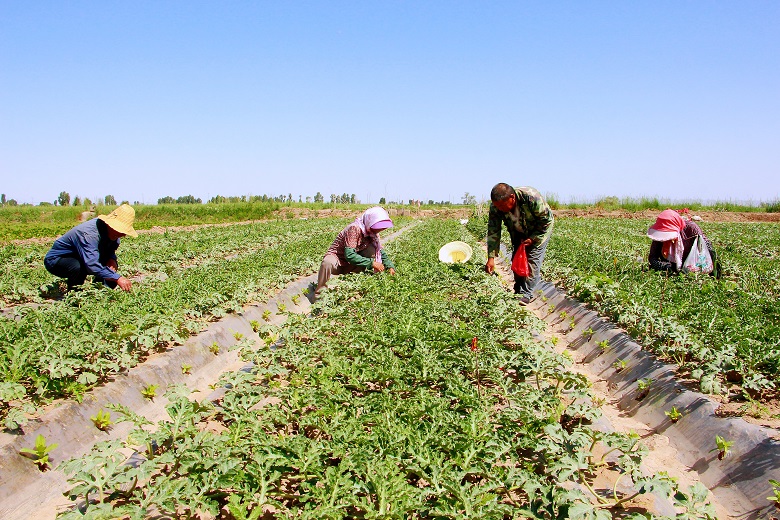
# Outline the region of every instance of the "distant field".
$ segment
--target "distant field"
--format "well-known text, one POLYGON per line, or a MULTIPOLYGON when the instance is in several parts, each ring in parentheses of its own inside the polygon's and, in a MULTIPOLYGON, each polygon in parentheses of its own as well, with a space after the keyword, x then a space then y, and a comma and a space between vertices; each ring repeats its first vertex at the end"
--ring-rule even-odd
MULTIPOLYGON (((165 227, 238 222, 276 218, 314 217, 329 212, 357 212, 369 208, 369 204, 270 202, 257 201, 193 204, 136 205, 136 229, 143 230, 158 226, 165 227)), ((557 200, 554 195, 547 195, 552 209, 559 210, 604 212, 620 210, 628 212, 637 212, 662 210, 668 207, 677 208, 688 208, 692 211, 720 214, 731 212, 759 215, 771 214, 770 220, 780 220, 780 203, 763 203, 759 205, 749 205, 725 201, 706 204, 695 201, 673 201, 651 198, 625 198, 607 197, 596 202, 584 203, 573 201, 566 203, 557 200)), ((7 206, 0 206, 0 243, 15 240, 42 237, 54 237, 62 234, 80 221, 81 215, 88 208, 81 206, 7 206)), ((394 203, 382 204, 388 211, 401 213, 422 211, 428 214, 454 210, 469 211, 475 208, 484 210, 487 205, 483 202, 479 204, 424 204, 420 206, 394 203)), ((110 213, 116 206, 96 206, 95 215, 110 213)))

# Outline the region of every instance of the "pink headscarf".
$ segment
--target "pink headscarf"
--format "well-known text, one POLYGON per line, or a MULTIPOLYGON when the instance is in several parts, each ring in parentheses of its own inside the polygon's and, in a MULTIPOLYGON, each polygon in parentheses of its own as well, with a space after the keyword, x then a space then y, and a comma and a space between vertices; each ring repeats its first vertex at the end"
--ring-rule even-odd
POLYGON ((375 258, 376 262, 381 262, 381 245, 377 231, 393 226, 392 222, 387 212, 382 208, 378 206, 367 209, 363 214, 356 218, 352 224, 358 227, 365 236, 371 239, 376 251, 375 258))
POLYGON ((674 261, 679 270, 682 264, 683 243, 681 233, 685 225, 681 216, 675 210, 668 209, 661 212, 657 218, 656 222, 649 228, 647 233, 648 237, 656 241, 663 242, 663 247, 662 251, 664 256, 671 261, 674 261))

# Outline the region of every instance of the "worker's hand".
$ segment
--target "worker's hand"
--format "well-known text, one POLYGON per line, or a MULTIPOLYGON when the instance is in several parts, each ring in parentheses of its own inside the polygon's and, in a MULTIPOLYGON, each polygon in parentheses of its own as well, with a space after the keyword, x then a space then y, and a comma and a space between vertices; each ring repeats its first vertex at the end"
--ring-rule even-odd
POLYGON ((395 269, 393 268, 389 268, 388 271, 390 275, 395 275, 395 269))
POLYGON ((112 271, 115 272, 117 271, 118 267, 117 261, 114 259, 109 259, 106 263, 106 267, 112 271))
POLYGON ((374 272, 379 273, 377 272, 382 272, 385 270, 385 266, 382 263, 374 261, 372 264, 374 271, 374 272))
POLYGON ((527 239, 525 239, 521 244, 527 247, 533 244, 533 240, 529 238, 527 239))
POLYGON ((121 276, 116 282, 119 287, 124 291, 129 292, 131 289, 132 285, 131 281, 127 278, 123 276, 121 276))
POLYGON ((485 265, 485 269, 487 273, 491 274, 494 272, 495 268, 495 259, 491 257, 490 259, 489 257, 485 265))

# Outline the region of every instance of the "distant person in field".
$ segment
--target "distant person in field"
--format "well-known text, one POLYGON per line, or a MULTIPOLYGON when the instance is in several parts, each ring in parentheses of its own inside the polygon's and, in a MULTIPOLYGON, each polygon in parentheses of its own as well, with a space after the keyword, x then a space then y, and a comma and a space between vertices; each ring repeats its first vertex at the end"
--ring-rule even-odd
POLYGON ((714 268, 710 274, 720 279, 720 265, 718 261, 712 244, 697 224, 692 220, 683 218, 678 212, 671 209, 666 209, 659 214, 655 223, 648 228, 647 235, 652 241, 648 258, 650 268, 661 271, 666 271, 674 273, 683 273, 688 271, 683 266, 684 259, 686 259, 692 248, 696 237, 701 237, 711 256, 714 268))
POLYGON ((137 234, 133 227, 135 211, 129 204, 123 204, 107 215, 101 215, 76 226, 56 240, 44 259, 44 265, 51 274, 67 279, 68 290, 85 283, 87 275, 93 275, 96 282, 101 282, 112 289, 118 286, 125 291, 131 291, 131 281, 117 272, 118 267, 116 251, 120 244, 120 238, 128 235, 136 238, 137 234))
POLYGON ((391 275, 395 275, 395 266, 386 254, 380 243, 379 232, 394 226, 387 212, 382 208, 377 206, 367 210, 339 233, 324 257, 319 270, 315 297, 319 295, 332 275, 360 272, 371 272, 378 273, 386 271, 391 275))
POLYGON ((514 274, 514 293, 521 295, 520 301, 522 305, 528 304, 532 298, 534 290, 541 280, 541 268, 549 239, 552 233, 554 219, 552 210, 539 192, 531 187, 521 187, 515 188, 505 183, 499 183, 492 188, 488 222, 487 239, 488 259, 484 269, 489 273, 493 273, 495 257, 499 254, 502 223, 507 227, 513 247, 513 257, 521 243, 525 245, 530 271, 530 275, 525 278, 514 274))

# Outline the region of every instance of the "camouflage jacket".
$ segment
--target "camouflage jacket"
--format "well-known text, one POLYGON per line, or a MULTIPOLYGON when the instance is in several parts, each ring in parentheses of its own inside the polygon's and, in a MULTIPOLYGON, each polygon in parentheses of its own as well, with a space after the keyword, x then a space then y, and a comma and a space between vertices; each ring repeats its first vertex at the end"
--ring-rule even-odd
POLYGON ((515 243, 520 240, 531 238, 536 246, 551 237, 554 220, 552 210, 538 191, 531 187, 515 187, 516 205, 512 211, 505 213, 500 211, 491 203, 489 211, 487 238, 488 258, 496 257, 499 253, 502 223, 506 226, 515 243))

